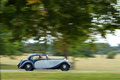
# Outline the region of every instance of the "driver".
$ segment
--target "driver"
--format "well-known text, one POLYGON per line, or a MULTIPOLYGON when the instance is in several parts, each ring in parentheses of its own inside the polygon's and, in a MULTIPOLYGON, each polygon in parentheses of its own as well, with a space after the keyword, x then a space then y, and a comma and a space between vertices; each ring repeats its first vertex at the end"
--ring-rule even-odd
POLYGON ((40 55, 39 58, 40 60, 42 57, 42 55, 40 55))

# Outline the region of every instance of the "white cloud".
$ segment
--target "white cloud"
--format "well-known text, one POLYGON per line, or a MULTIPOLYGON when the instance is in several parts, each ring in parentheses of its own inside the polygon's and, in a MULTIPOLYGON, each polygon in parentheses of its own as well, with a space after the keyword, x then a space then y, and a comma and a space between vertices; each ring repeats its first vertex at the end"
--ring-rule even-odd
POLYGON ((108 34, 106 35, 106 39, 102 38, 101 36, 97 35, 97 41, 94 42, 98 43, 100 43, 98 42, 103 43, 108 43, 112 46, 118 46, 116 45, 120 44, 120 30, 116 30, 115 33, 115 35, 111 34, 108 34))
POLYGON ((116 45, 120 44, 120 30, 116 30, 115 35, 109 34, 106 36, 107 38, 108 43, 112 46, 118 46, 116 45))

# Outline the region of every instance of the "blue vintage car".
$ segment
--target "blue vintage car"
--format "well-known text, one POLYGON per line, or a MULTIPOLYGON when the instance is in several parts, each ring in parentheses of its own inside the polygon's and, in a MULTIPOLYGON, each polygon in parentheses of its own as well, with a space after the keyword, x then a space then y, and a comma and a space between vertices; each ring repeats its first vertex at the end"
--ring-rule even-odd
POLYGON ((43 54, 32 54, 28 56, 28 59, 22 60, 21 59, 17 66, 19 67, 17 68, 25 69, 27 71, 33 71, 35 69, 61 69, 63 71, 68 71, 70 67, 70 62, 69 64, 68 60, 64 59, 52 59, 47 56, 49 55, 43 54))

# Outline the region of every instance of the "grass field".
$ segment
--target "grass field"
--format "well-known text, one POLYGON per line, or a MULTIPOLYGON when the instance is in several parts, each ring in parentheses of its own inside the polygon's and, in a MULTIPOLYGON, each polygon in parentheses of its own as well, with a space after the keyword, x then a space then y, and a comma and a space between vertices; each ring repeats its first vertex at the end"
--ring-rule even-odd
MULTIPOLYGON (((114 58, 116 59, 106 59, 106 55, 101 55, 103 56, 99 55, 94 55, 97 57, 95 58, 76 58, 75 67, 76 70, 120 70, 120 55, 118 55, 114 58)), ((25 56, 16 56, 16 59, 11 59, 8 57, 1 57, 1 69, 5 70, 6 68, 6 70, 9 69, 18 69, 17 66, 18 62, 22 59, 27 59, 28 55, 23 55, 25 56)), ((63 58, 65 57, 51 56, 49 57, 52 58, 63 58)), ((72 62, 72 57, 69 57, 69 61, 72 62)))
POLYGON ((120 73, 77 73, 71 72, 67 71, 69 72, 2 72, 1 77, 2 80, 120 80, 120 73))

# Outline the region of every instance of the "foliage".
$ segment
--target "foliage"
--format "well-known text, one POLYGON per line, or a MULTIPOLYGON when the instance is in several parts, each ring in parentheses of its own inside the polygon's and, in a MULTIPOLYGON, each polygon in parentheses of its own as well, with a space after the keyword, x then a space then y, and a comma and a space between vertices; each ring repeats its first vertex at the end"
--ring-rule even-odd
POLYGON ((9 40, 11 39, 11 35, 12 33, 6 29, 1 29, 1 26, 0 28, 0 55, 10 55, 8 56, 13 55, 21 55, 24 51, 23 46, 24 48, 24 44, 21 42, 12 42, 12 44, 9 40))
POLYGON ((117 55, 116 51, 112 51, 108 53, 107 56, 108 59, 114 59, 115 55, 117 55))
POLYGON ((4 31, 0 30, 1 35, 0 36, 0 55, 21 55, 22 53, 23 48, 22 50, 23 46, 23 45, 19 43, 15 42, 16 43, 10 43, 9 40, 11 34, 10 33, 6 33, 6 31, 2 32, 4 31))
POLYGON ((96 43, 97 48, 95 54, 99 54, 103 55, 108 53, 112 51, 117 51, 115 52, 119 53, 120 45, 116 46, 110 46, 109 44, 105 43, 96 43))
MULTIPOLYGON (((60 49, 65 47, 63 46, 62 46, 54 44, 49 44, 45 45, 43 42, 43 44, 39 43, 25 43, 24 49, 27 50, 24 52, 31 53, 45 53, 50 54, 56 56, 64 56, 64 51, 61 51, 64 49, 60 49)), ((69 56, 82 56, 91 57, 95 57, 93 55, 94 51, 95 50, 91 49, 91 45, 87 43, 83 43, 83 44, 78 46, 80 47, 75 49, 73 48, 68 49, 70 50, 70 52, 69 56), (72 53, 75 52, 74 54, 72 53)))
MULTIPOLYGON (((118 46, 110 46, 109 44, 105 43, 91 43, 93 44, 89 43, 84 43, 82 44, 78 44, 78 45, 77 47, 73 47, 69 48, 69 54, 70 52, 69 56, 80 57, 94 57, 94 54, 99 54, 101 55, 106 54, 112 51, 117 51, 117 53, 119 53, 120 45, 118 46)), ((37 43, 23 43, 25 44, 23 48, 24 48, 25 52, 23 53, 35 53, 39 52, 40 53, 45 53, 56 56, 62 56, 64 55, 64 51, 61 51, 64 49, 61 49, 65 47, 64 46, 55 44, 46 44, 48 45, 37 43)))
POLYGON ((45 52, 49 49, 48 48, 47 49, 48 45, 39 43, 25 43, 24 50, 25 48, 25 52, 30 53, 39 53, 46 54, 48 52, 45 52))
POLYGON ((80 44, 76 47, 72 47, 70 48, 70 52, 71 54, 69 55, 76 57, 94 57, 93 53, 94 54, 95 53, 95 49, 93 48, 96 46, 90 43, 83 43, 81 44, 80 44))
POLYGON ((82 43, 89 38, 90 38, 90 34, 94 34, 99 33, 103 36, 105 36, 106 35, 108 31, 113 32, 114 32, 115 29, 120 29, 119 24, 118 24, 120 20, 119 16, 116 14, 115 16, 114 14, 119 12, 114 8, 114 6, 110 4, 114 4, 115 6, 116 0, 101 0, 99 1, 93 0, 49 0, 3 0, 1 3, 1 8, 0 15, 1 17, 0 22, 1 30, 6 29, 8 30, 6 31, 11 33, 11 38, 9 38, 9 40, 10 42, 26 40, 32 37, 33 38, 36 40, 38 40, 42 37, 46 36, 46 32, 49 31, 50 31, 49 35, 51 35, 57 38, 60 42, 64 43, 63 45, 62 43, 64 53, 63 54, 67 57, 69 53, 69 51, 68 51, 71 46, 77 46, 76 44, 82 43), (107 22, 108 23, 101 23, 93 22, 93 19, 96 19, 97 16, 97 20, 111 20, 111 24, 107 22), (60 33, 62 38, 58 38, 60 37, 56 34, 59 33, 60 33), (100 17, 105 15, 109 15, 108 16, 102 17, 100 17), (97 25, 102 25, 102 27, 101 27, 97 25), (91 24, 94 23, 95 25, 91 24), (114 21, 113 19, 114 17, 114 21), (114 22, 114 26, 113 24, 114 22))
POLYGON ((20 48, 21 47, 14 45, 16 44, 8 43, 1 43, 0 41, 0 47, 1 45, 0 50, 0 55, 21 55, 22 53, 23 52, 19 50, 20 48))
POLYGON ((116 2, 116 0, 112 1, 114 0, 107 1, 109 0, 102 0, 99 2, 97 2, 93 0, 83 0, 85 1, 77 0, 58 0, 60 1, 52 0, 54 1, 48 0, 19 0, 7 0, 9 1, 3 0, 2 5, 3 3, 1 13, 0 15, 2 15, 0 23, 6 26, 5 28, 10 29, 8 30, 12 31, 13 41, 18 40, 22 40, 31 37, 40 38, 42 33, 38 30, 43 30, 51 31, 51 35, 55 36, 56 35, 55 33, 57 32, 62 33, 64 37, 64 41, 67 42, 80 39, 81 38, 77 36, 84 36, 89 37, 88 33, 89 34, 94 32, 92 31, 95 31, 99 32, 104 36, 107 31, 105 30, 108 30, 113 31, 113 30, 118 28, 119 30, 119 27, 115 27, 112 25, 111 24, 105 25, 101 28, 101 27, 91 25, 92 15, 89 14, 91 13, 101 15, 108 15, 107 11, 108 12, 111 12, 113 16, 114 17, 119 21, 117 17, 113 15, 113 14, 117 12, 111 4, 116 2))

